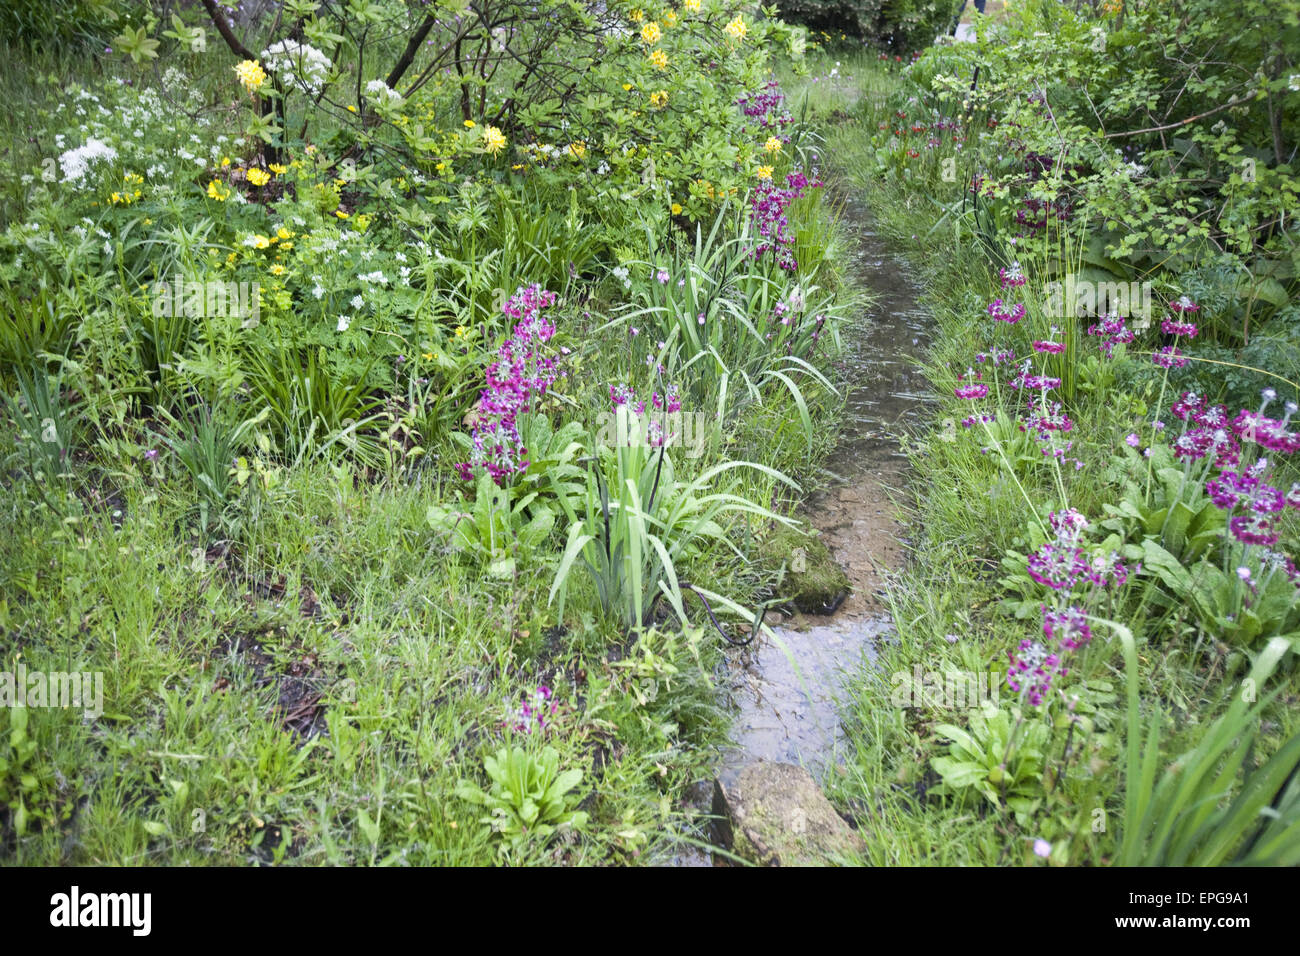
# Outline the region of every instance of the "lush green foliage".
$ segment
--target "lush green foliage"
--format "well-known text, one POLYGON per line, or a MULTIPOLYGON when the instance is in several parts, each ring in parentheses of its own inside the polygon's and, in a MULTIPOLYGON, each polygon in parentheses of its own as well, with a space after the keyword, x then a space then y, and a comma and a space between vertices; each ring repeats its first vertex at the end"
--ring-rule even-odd
POLYGON ((713 681, 723 634, 752 632, 764 581, 746 567, 751 549, 788 515, 829 441, 838 328, 850 303, 829 258, 835 218, 815 180, 817 136, 786 111, 769 67, 797 32, 751 8, 713 0, 672 5, 319 3, 291 0, 270 14, 204 5, 127 4, 92 55, 43 52, 3 79, 21 106, 7 122, 15 148, 0 187, 0 368, 5 488, 0 668, 102 673, 106 713, 77 725, 61 710, 11 711, 0 766, 0 855, 19 862, 348 863, 622 862, 663 856, 689 830, 679 799, 727 730, 713 681), (614 385, 675 408, 632 445, 607 431, 614 385), (712 299, 686 337, 658 296, 689 291, 712 299), (770 338, 776 303, 805 302, 797 335, 770 338), (802 268, 782 268, 773 252, 787 244, 802 268), (776 195, 764 220, 749 194, 776 195), (807 186, 780 191, 802 169, 807 186))

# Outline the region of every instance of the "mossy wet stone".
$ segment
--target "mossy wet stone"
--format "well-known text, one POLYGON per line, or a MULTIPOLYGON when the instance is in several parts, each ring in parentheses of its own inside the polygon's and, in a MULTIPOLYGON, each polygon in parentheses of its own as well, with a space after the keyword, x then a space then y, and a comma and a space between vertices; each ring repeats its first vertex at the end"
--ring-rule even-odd
POLYGON ((738 856, 755 864, 767 866, 822 866, 851 861, 866 850, 864 840, 839 815, 808 772, 792 764, 758 761, 746 766, 727 782, 715 781, 714 814, 719 817, 719 842, 738 856))
POLYGON ((845 572, 835 561, 826 545, 817 537, 783 526, 762 544, 760 562, 766 571, 777 572, 783 565, 786 572, 779 588, 779 595, 797 610, 806 614, 827 615, 836 611, 850 591, 850 582, 845 572))

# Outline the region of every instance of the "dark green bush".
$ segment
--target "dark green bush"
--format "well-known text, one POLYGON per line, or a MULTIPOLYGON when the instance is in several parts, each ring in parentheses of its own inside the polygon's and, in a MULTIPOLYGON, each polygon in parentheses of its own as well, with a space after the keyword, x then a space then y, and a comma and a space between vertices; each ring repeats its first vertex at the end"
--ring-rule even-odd
POLYGON ((834 37, 844 33, 898 54, 930 45, 937 34, 948 30, 961 0, 945 0, 779 0, 778 6, 783 19, 803 24, 815 31, 824 31, 834 37))

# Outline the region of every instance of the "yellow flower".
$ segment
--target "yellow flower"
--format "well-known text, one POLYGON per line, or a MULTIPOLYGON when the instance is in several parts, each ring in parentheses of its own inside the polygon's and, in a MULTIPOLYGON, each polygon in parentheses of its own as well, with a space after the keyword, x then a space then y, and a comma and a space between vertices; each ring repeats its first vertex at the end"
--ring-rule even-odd
POLYGON ((668 58, 662 49, 656 49, 650 53, 649 60, 654 66, 660 70, 666 69, 668 65, 668 58))
POLYGON ((355 113, 357 112, 357 106, 350 104, 345 108, 349 111, 355 113))
POLYGON ((673 215, 679 215, 683 212, 683 207, 678 203, 674 202, 671 206, 671 211, 673 215))
POLYGON ((641 9, 638 8, 631 11, 630 16, 631 22, 638 23, 642 21, 644 15, 641 9))
POLYGON ((458 325, 454 331, 454 335, 457 337, 463 337, 466 333, 468 331, 464 325, 458 325))
POLYGON ((668 96, 666 91, 660 90, 650 94, 650 103, 653 108, 662 108, 666 105, 668 96))
POLYGON ((277 231, 277 237, 282 240, 292 238, 294 234, 293 232, 282 226, 277 231))
POLYGON ((699 12, 701 4, 700 5, 700 0, 683 0, 683 9, 688 13, 694 14, 699 12))
POLYGON ((485 150, 493 155, 498 155, 507 143, 506 137, 500 130, 494 126, 488 125, 483 136, 485 150))
POLYGON ((421 357, 427 360, 432 360, 435 356, 433 352, 424 352, 421 357))
POLYGON ((284 266, 279 264, 275 264, 271 266, 270 271, 273 275, 278 276, 283 274, 285 270, 284 266))
POLYGON ((669 27, 675 26, 677 21, 677 14, 675 10, 670 9, 664 13, 664 18, 665 24, 669 27))
POLYGON ((765 165, 757 167, 755 174, 759 179, 766 180, 770 180, 773 172, 773 167, 765 165))
POLYGON ((473 120, 465 120, 463 123, 464 127, 468 129, 472 129, 475 128, 476 124, 473 120))
POLYGON ((774 136, 770 136, 764 144, 764 149, 770 153, 780 153, 783 147, 781 140, 774 136))
POLYGON ((345 220, 349 218, 350 214, 346 212, 340 210, 336 210, 335 214, 339 219, 343 219, 345 220))
POLYGON ((237 75, 239 82, 251 93, 257 91, 266 79, 266 74, 258 62, 254 60, 244 60, 233 68, 237 75))
POLYGON ((724 32, 733 39, 739 41, 743 40, 747 34, 748 28, 742 16, 738 15, 724 27, 724 32))
POLYGON ((624 83, 622 87, 624 91, 630 91, 632 88, 632 84, 628 83, 624 83))
POLYGON ((271 244, 271 240, 267 237, 256 233, 252 238, 252 243, 253 247, 260 250, 268 248, 271 244))
POLYGON ((222 157, 221 162, 221 166, 224 168, 229 167, 232 161, 227 157, 222 157))
POLYGON ((269 165, 269 169, 277 175, 282 175, 288 170, 283 164, 273 163, 269 165))
POLYGON ((207 188, 207 195, 211 198, 218 201, 223 201, 227 199, 231 193, 230 189, 223 184, 216 180, 212 180, 207 188))
POLYGON ((288 250, 293 248, 294 243, 290 241, 281 243, 281 250, 288 250))
POLYGON ((661 30, 657 22, 648 22, 642 29, 641 34, 642 41, 648 45, 654 45, 661 39, 662 35, 661 30))
POLYGON ((254 185, 260 187, 265 185, 271 178, 270 173, 260 168, 250 168, 247 172, 247 179, 254 185))
POLYGON ((585 157, 586 151, 586 147, 585 142, 578 141, 570 144, 568 148, 571 155, 577 159, 581 159, 585 157))
POLYGON ((446 162, 439 162, 435 167, 436 172, 441 172, 445 170, 446 166, 446 162))

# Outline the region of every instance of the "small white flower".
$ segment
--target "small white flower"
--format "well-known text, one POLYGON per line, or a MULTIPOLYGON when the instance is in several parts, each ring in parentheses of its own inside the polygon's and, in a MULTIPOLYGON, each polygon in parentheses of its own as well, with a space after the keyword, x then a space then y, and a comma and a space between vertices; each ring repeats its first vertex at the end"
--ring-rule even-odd
POLYGON ((364 298, 359 294, 351 298, 351 305, 358 310, 364 307, 364 298))
POLYGON ((340 315, 337 325, 337 331, 341 333, 347 331, 350 325, 351 317, 346 315, 340 315))

